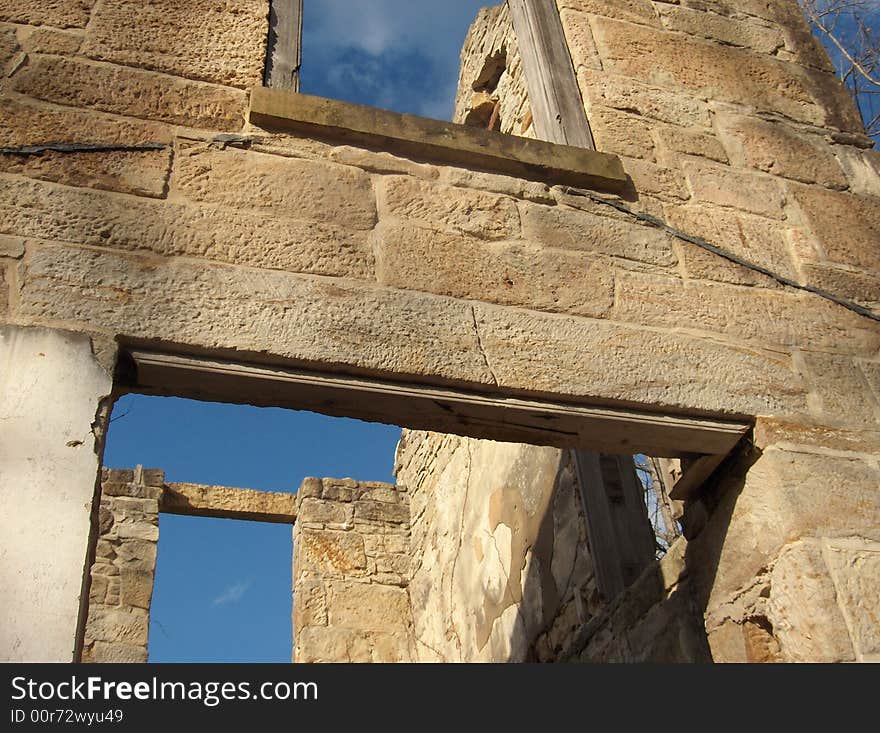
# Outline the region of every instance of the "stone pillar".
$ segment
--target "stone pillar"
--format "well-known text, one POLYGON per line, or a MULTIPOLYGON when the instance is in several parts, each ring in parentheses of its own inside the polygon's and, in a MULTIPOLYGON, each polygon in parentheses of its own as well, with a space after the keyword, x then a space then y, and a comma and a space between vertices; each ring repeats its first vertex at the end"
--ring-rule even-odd
POLYGON ((74 657, 83 583, 92 526, 91 520, 112 381, 110 374, 97 362, 88 337, 51 329, 0 326, 0 495, 6 508, 0 515, 0 585, 3 589, 0 611, 0 661, 70 662, 74 657))
POLYGON ((139 467, 135 471, 103 469, 99 513, 99 536, 91 572, 89 607, 82 658, 83 662, 146 662, 148 655, 149 612, 152 595, 157 555, 159 502, 163 491, 164 473, 158 470, 144 470, 139 467))
POLYGON ((409 497, 404 490, 389 484, 332 479, 306 478, 297 493, 297 518, 293 533, 293 604, 294 662, 411 662, 412 623, 408 591, 410 527, 409 497))

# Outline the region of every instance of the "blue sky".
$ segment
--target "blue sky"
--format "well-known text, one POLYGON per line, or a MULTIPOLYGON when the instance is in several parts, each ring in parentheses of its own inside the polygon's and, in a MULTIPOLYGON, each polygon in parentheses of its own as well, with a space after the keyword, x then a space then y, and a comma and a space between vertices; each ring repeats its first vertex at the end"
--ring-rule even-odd
MULTIPOLYGON (((105 465, 116 468, 142 466, 165 469, 167 480, 246 487, 267 490, 294 491, 304 476, 352 477, 362 480, 392 481, 393 455, 400 429, 302 412, 129 395, 116 402, 105 451, 105 465)), ((159 553, 151 614, 150 661, 289 661, 291 649, 291 527, 283 525, 164 515, 160 515, 159 553)), ((463 38, 478 9, 492 2, 417 0, 305 0, 302 81, 303 92, 448 120, 451 115, 463 38)))

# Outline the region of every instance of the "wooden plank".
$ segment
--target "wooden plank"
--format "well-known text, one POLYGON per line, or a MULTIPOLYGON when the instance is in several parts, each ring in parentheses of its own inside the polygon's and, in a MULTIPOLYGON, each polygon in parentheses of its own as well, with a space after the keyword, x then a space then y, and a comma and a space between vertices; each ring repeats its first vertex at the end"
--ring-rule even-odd
POLYGON ((696 495, 703 484, 727 456, 728 452, 700 456, 693 460, 685 469, 683 465, 683 473, 673 487, 669 495, 671 499, 684 501, 696 495))
POLYGON ((557 184, 622 191, 628 180, 619 157, 582 148, 508 135, 488 130, 379 109, 347 102, 259 87, 251 90, 250 123, 267 130, 303 134, 332 142, 366 147, 425 161, 455 165, 557 184))
POLYGON ((607 470, 603 470, 603 478, 607 484, 620 482, 619 500, 611 500, 611 511, 614 524, 621 570, 625 585, 629 586, 655 558, 655 537, 644 499, 644 488, 636 472, 632 456, 615 455, 602 457, 601 465, 607 465, 607 470))
POLYGON ((270 5, 267 55, 264 82, 267 87, 295 92, 299 92, 302 49, 302 0, 271 0, 270 5))
POLYGON ((595 150, 593 137, 584 109, 582 98, 555 0, 508 0, 508 5, 522 61, 536 133, 542 140, 595 150))
POLYGON ((291 524, 296 520, 296 495, 292 493, 259 491, 253 489, 184 483, 166 483, 159 504, 160 512, 183 515, 291 524))
POLYGON ((335 416, 344 416, 416 429, 441 431, 473 437, 567 448, 588 447, 601 452, 675 457, 695 453, 727 453, 750 428, 747 423, 651 413, 596 405, 557 402, 535 398, 495 395, 424 384, 408 384, 347 375, 322 374, 296 369, 132 349, 127 352, 131 359, 130 373, 117 375, 117 390, 180 396, 207 400, 304 409, 335 416))

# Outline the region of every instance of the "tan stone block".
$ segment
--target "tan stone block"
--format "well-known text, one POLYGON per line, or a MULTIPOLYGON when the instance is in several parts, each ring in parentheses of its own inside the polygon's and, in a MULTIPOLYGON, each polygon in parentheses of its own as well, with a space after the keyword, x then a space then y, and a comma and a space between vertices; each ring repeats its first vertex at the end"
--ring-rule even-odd
POLYGON ((234 132, 242 129, 247 99, 242 91, 167 76, 143 70, 66 58, 34 55, 27 66, 20 70, 12 79, 12 90, 60 105, 87 108, 138 118, 155 120, 192 127, 234 132))
MULTIPOLYGON (((796 281, 799 277, 788 251, 780 224, 775 221, 710 206, 666 206, 666 216, 669 223, 687 234, 703 238, 707 241, 747 260, 796 281)), ((750 269, 743 267, 690 243, 681 242, 679 248, 688 276, 694 278, 714 280, 738 284, 761 285, 765 287, 780 287, 776 282, 750 269)))
POLYGON ((479 347, 470 304, 440 297, 386 289, 335 279, 311 278, 278 272, 224 267, 52 245, 35 247, 25 276, 21 312, 36 319, 53 318, 93 330, 107 329, 134 337, 168 339, 177 343, 195 343, 205 348, 272 353, 279 359, 306 364, 336 364, 391 375, 429 375, 433 378, 491 385, 492 377, 479 347), (100 285, 96 288, 95 273, 100 273, 100 285))
POLYGON ((321 498, 323 486, 322 480, 320 478, 312 477, 307 477, 303 479, 296 493, 298 503, 301 503, 302 499, 310 497, 317 498, 321 498))
POLYGON ((835 146, 834 150, 840 164, 844 171, 852 193, 875 196, 880 198, 880 150, 873 149, 865 150, 849 146, 835 146))
POLYGON ((655 126, 655 131, 661 145, 673 152, 703 157, 723 163, 728 163, 728 157, 720 141, 714 136, 678 127, 664 126, 655 126))
POLYGON ((323 581, 319 580, 298 580, 295 586, 293 594, 293 611, 294 637, 298 636, 301 629, 311 626, 327 626, 327 615, 326 602, 323 581))
POLYGON ((838 606, 835 589, 823 558, 819 540, 807 540, 787 546, 776 560, 770 573, 770 584, 767 613, 784 662, 829 662, 852 661, 854 656, 846 622, 838 606))
POLYGON ((376 210, 369 176, 358 168, 327 163, 255 153, 232 149, 221 150, 207 145, 183 147, 176 156, 172 184, 172 194, 192 201, 217 204, 261 213, 269 217, 281 216, 324 222, 337 222, 347 229, 371 229, 376 221, 376 210))
POLYGON ((109 195, 81 189, 64 188, 9 178, 0 179, 0 230, 28 236, 124 250, 146 250, 162 255, 181 255, 255 267, 372 279, 373 271, 372 253, 366 233, 343 229, 331 223, 310 222, 207 205, 156 202, 131 197, 109 195))
POLYGON ((868 454, 880 453, 880 430, 847 429, 818 425, 799 424, 759 417, 756 421, 754 432, 754 443, 758 448, 763 449, 774 445, 785 448, 821 447, 834 450, 868 454))
POLYGON ((128 538, 123 542, 119 542, 115 544, 116 556, 114 562, 117 567, 130 570, 139 569, 152 573, 156 565, 157 551, 156 541, 137 538, 128 538))
POLYGON ((143 645, 136 644, 114 643, 107 643, 96 640, 91 646, 91 661, 97 663, 147 663, 148 654, 145 641, 143 645))
POLYGON ((778 183, 771 177, 733 170, 728 167, 700 161, 690 160, 683 162, 683 169, 687 177, 696 199, 718 205, 767 217, 780 219, 784 218, 783 206, 784 200, 782 190, 778 183))
POLYGON ((677 261, 668 236, 659 229, 629 222, 623 219, 596 215, 589 212, 562 206, 553 207, 525 204, 521 206, 524 239, 549 248, 581 250, 664 267, 674 266, 677 261))
POLYGON ((120 539, 139 539, 154 542, 158 541, 159 535, 159 531, 158 526, 148 521, 133 521, 124 519, 115 523, 117 535, 120 539))
POLYGON ((122 568, 120 572, 120 601, 124 605, 145 609, 149 611, 153 588, 154 573, 136 568, 122 568))
POLYGON ((73 27, 85 27, 95 0, 0 0, 0 20, 31 25, 49 25, 62 28, 73 27))
POLYGON ((772 54, 778 49, 785 46, 785 37, 781 28, 767 26, 749 18, 740 19, 730 18, 711 12, 703 12, 674 5, 658 4, 656 7, 660 14, 663 26, 669 30, 720 41, 726 44, 751 48, 761 53, 772 54))
POLYGON ((129 66, 153 69, 184 77, 244 88, 261 83, 264 68, 268 10, 263 0, 239 0, 232 6, 212 0, 195 0, 185 3, 174 0, 158 0, 148 3, 137 0, 105 0, 95 9, 82 52, 89 56, 129 66))
POLYGON ((589 23, 589 16, 585 13, 562 6, 560 10, 560 16, 564 33, 575 70, 584 67, 601 71, 601 60, 596 49, 589 23))
POLYGON ((469 237, 435 233, 413 227, 390 224, 379 227, 377 254, 377 278, 380 283, 395 287, 542 310, 600 317, 610 309, 613 298, 613 277, 606 261, 585 253, 519 243, 488 242, 469 237))
POLYGON ((738 116, 719 116, 719 124, 735 162, 768 173, 809 183, 815 182, 827 187, 844 188, 847 182, 830 146, 818 137, 798 133, 789 126, 781 122, 773 122, 738 116))
POLYGON ((463 168, 445 167, 440 169, 441 181, 454 186, 470 188, 543 203, 551 203, 555 200, 547 184, 504 175, 474 171, 463 168))
POLYGON ((20 258, 24 255, 25 249, 25 241, 23 238, 0 235, 0 257, 16 258, 20 258))
POLYGON ((15 56, 19 49, 19 45, 16 33, 15 27, 9 26, 0 27, 0 68, 5 67, 8 62, 15 56))
POLYGON ((813 232, 818 238, 829 260, 835 263, 880 271, 880 247, 875 246, 880 240, 880 208, 876 197, 834 192, 816 187, 791 184, 790 188, 793 199, 797 202, 813 232))
POLYGON ((823 417, 835 423, 876 424, 880 418, 880 410, 864 374, 850 357, 820 353, 804 352, 802 356, 806 371, 807 379, 811 389, 811 398, 816 401, 815 410, 823 417))
POLYGON ((78 52, 85 35, 80 31, 63 31, 53 28, 37 28, 22 38, 21 42, 23 51, 30 54, 74 55, 78 52))
POLYGON ((89 597, 90 603, 103 603, 106 597, 107 593, 109 578, 100 574, 96 574, 92 571, 90 582, 89 597))
POLYGON ((869 539, 880 540, 880 471, 868 462, 855 458, 785 450, 773 447, 766 449, 749 470, 744 480, 731 475, 730 483, 708 525, 688 546, 695 556, 716 556, 718 561, 710 566, 691 565, 691 571, 700 578, 699 584, 708 600, 707 613, 712 613, 723 602, 737 598, 745 587, 754 585, 754 580, 786 544, 808 537, 847 537, 857 534, 869 539))
POLYGON ((331 501, 313 498, 306 498, 300 503, 297 514, 297 521, 304 522, 342 524, 352 521, 351 511, 345 506, 331 501))
POLYGON ((721 101, 753 106, 761 111, 777 112, 797 120, 822 126, 827 125, 857 132, 861 123, 847 94, 839 84, 833 86, 834 78, 831 74, 810 70, 743 49, 703 41, 597 16, 593 24, 594 36, 606 69, 649 83, 687 90, 721 101))
POLYGON ((329 626, 365 631, 405 632, 410 624, 410 610, 408 594, 405 589, 375 584, 341 581, 330 581, 326 583, 329 626))
POLYGON ((136 609, 97 608, 90 611, 86 636, 97 641, 116 642, 136 645, 141 644, 145 646, 148 638, 149 615, 144 609, 136 609))
POLYGON ((851 299, 877 309, 880 304, 880 275, 845 268, 812 263, 803 263, 801 268, 808 284, 821 288, 839 297, 851 299))
MULTIPOLYGON (((0 172, 18 174, 68 185, 96 188, 152 197, 163 197, 170 166, 171 150, 170 144, 166 150, 93 152, 71 153, 47 152, 37 156, 21 156, 5 155, 0 158, 0 172)), ((147 125, 111 122, 98 115, 52 110, 19 103, 15 100, 5 99, 0 102, 0 133, 8 145, 37 145, 44 142, 67 142, 136 145, 142 142, 171 143, 168 131, 151 130, 147 125)))
POLYGON ((367 567, 363 538, 357 532, 345 531, 317 530, 303 528, 299 536, 299 577, 306 575, 322 578, 356 575, 367 567))
POLYGON ((388 177, 381 180, 377 186, 380 213, 380 217, 401 219, 413 224, 441 231, 469 234, 486 240, 515 239, 521 230, 515 202, 508 197, 400 177, 388 177))
POLYGON ((406 496, 391 485, 387 486, 380 486, 372 487, 364 491, 360 498, 364 500, 377 501, 400 504, 406 496))
POLYGON ((836 597, 848 629, 857 660, 865 662, 880 662, 880 617, 877 606, 877 600, 880 596, 880 544, 854 538, 847 540, 827 540, 823 542, 822 554, 833 579, 836 597))
POLYGON ((408 523, 410 520, 410 510, 408 505, 365 500, 360 500, 354 503, 354 518, 362 520, 367 520, 377 522, 387 522, 397 524, 408 523))
POLYGON ((577 74, 579 83, 586 100, 593 105, 600 105, 642 115, 649 118, 686 127, 695 126, 710 127, 711 121, 708 105, 703 101, 691 96, 648 84, 626 77, 580 68, 577 74))
POLYGON ((638 273, 618 273, 613 319, 668 328, 684 327, 718 332, 751 342, 856 353, 873 354, 880 348, 880 327, 868 320, 824 299, 789 291, 775 291, 703 282, 683 282, 678 279, 638 273))
POLYGON ((557 4, 561 11, 566 9, 608 17, 638 23, 655 26, 660 24, 658 16, 650 0, 557 0, 557 4))
POLYGON ((440 172, 436 166, 417 162, 385 152, 377 152, 349 146, 341 146, 329 150, 329 159, 337 163, 348 166, 353 166, 369 172, 383 174, 402 174, 425 179, 437 179, 440 172))
POLYGON ((790 360, 775 353, 722 345, 716 341, 589 320, 477 305, 476 313, 482 344, 488 360, 501 386, 547 392, 562 396, 614 399, 635 403, 748 414, 802 413, 806 408, 804 384, 794 372, 790 360))
POLYGON ((642 117, 599 106, 590 106, 587 111, 597 150, 635 158, 654 160, 654 141, 652 133, 652 126, 649 121, 642 117))
POLYGON ((623 163, 625 171, 630 177, 635 190, 642 200, 645 200, 645 195, 655 197, 663 201, 683 201, 688 199, 690 195, 686 188, 684 180, 679 170, 662 165, 657 165, 647 161, 629 158, 624 158, 623 163))

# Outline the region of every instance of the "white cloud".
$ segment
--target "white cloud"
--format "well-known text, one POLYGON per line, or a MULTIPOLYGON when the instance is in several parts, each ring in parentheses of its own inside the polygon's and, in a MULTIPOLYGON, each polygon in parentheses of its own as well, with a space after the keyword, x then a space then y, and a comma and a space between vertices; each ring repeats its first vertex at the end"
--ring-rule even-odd
POLYGON ((235 603, 241 600, 250 585, 250 581, 245 582, 239 582, 229 586, 218 596, 214 599, 212 605, 217 606, 224 605, 230 603, 235 603))

